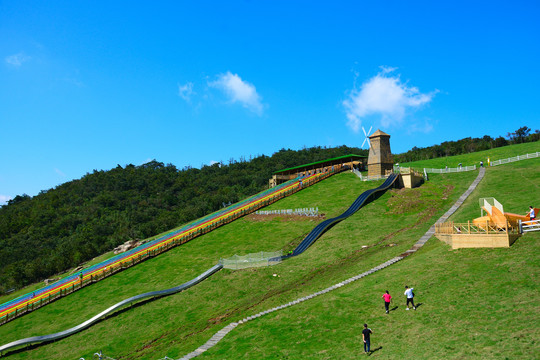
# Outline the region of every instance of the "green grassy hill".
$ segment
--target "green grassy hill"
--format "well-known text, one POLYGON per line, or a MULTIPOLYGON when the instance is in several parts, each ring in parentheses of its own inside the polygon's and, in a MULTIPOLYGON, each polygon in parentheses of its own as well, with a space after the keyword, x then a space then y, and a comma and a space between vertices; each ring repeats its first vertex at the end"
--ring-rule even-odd
POLYGON ((523 155, 540 151, 540 142, 533 142, 501 147, 483 151, 475 152, 467 154, 437 158, 429 160, 418 161, 403 163, 400 165, 407 167, 412 167, 417 169, 428 168, 436 168, 443 169, 446 165, 450 168, 456 168, 460 162, 464 166, 471 166, 476 164, 477 168, 482 160, 486 166, 488 157, 493 161, 503 159, 505 159, 519 155, 523 155))
MULTIPOLYGON (((305 359, 349 359, 362 355, 360 330, 366 321, 374 331, 372 348, 382 347, 372 355, 384 359, 405 358, 534 358, 539 351, 539 332, 532 324, 538 312, 538 233, 520 238, 510 249, 478 249, 453 251, 433 237, 419 252, 390 267, 330 293, 239 326, 199 359, 305 359), (416 312, 404 310, 403 288, 405 284, 416 287, 417 302, 423 303, 416 312), (389 289, 398 308, 389 315, 384 314, 381 294, 389 289)), ((433 175, 430 181, 416 190, 390 190, 326 233, 305 253, 274 267, 239 271, 224 270, 188 291, 121 311, 81 333, 62 340, 9 355, 10 359, 61 359, 88 358, 99 349, 117 359, 141 359, 178 358, 198 347, 228 323, 309 294, 367 270, 405 251, 454 203, 476 176, 477 171, 459 174, 433 175)), ((257 221, 246 217, 231 224, 71 295, 21 318, 0 327, 1 344, 25 337, 60 331, 77 324, 124 298, 143 292, 170 287, 187 281, 213 265, 222 257, 253 252, 293 248, 316 224, 313 220, 292 221, 277 218, 270 221, 257 221)), ((479 215, 478 197, 494 196, 511 212, 525 212, 531 199, 540 199, 538 185, 540 158, 488 169, 484 181, 454 217, 460 221, 479 215)), ((329 217, 343 212, 361 192, 378 184, 361 182, 351 173, 342 173, 274 204, 268 209, 280 209, 316 206, 329 217)), ((522 154, 521 147, 512 156, 522 154)))

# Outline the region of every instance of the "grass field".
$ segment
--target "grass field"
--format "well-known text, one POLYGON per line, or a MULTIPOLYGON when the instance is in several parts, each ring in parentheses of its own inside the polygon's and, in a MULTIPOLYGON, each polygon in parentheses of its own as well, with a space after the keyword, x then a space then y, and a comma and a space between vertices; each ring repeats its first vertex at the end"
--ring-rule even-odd
MULTIPOLYGON (((451 252, 449 246, 433 238, 416 254, 386 269, 323 296, 250 322, 234 330, 217 346, 209 350, 201 359, 354 359, 363 354, 361 339, 362 323, 367 322, 374 332, 372 339, 373 356, 380 359, 537 359, 540 352, 540 331, 537 326, 540 311, 538 290, 540 270, 539 251, 540 233, 523 235, 510 249, 464 249, 451 252), (404 284, 415 287, 416 301, 421 304, 416 311, 405 311, 404 284), (385 315, 381 297, 386 289, 394 296, 394 311, 385 315)), ((512 194, 516 189, 515 183, 505 180, 501 168, 489 169, 485 179, 460 211, 453 217, 460 218, 465 213, 478 214, 478 204, 473 200, 495 191, 499 194, 512 194)), ((540 191, 538 181, 535 186, 529 183, 539 175, 540 160, 533 160, 508 167, 516 176, 511 178, 529 180, 528 192, 513 193, 512 200, 526 204, 534 193, 538 202, 540 191)))
MULTIPOLYGON (((534 358, 538 351, 539 332, 533 324, 538 322, 538 235, 527 234, 508 249, 480 249, 449 251, 449 247, 434 238, 416 254, 384 270, 328 294, 258 319, 236 329, 200 359, 301 359, 305 358, 346 359, 361 355, 361 326, 366 320, 374 332, 372 349, 383 346, 372 355, 381 358, 534 358), (423 303, 416 312, 404 312, 403 284, 414 286, 418 302, 423 303), (399 308, 385 316, 380 297, 385 289, 389 289, 399 308)), ((122 311, 81 333, 54 343, 11 354, 10 359, 63 359, 88 358, 99 349, 115 359, 158 359, 167 356, 177 358, 195 349, 228 323, 319 290, 364 271, 408 249, 472 182, 478 172, 436 175, 419 189, 389 191, 325 234, 304 254, 275 267, 240 271, 224 270, 190 290, 122 311)), ((77 324, 124 298, 140 293, 174 286, 189 280, 216 263, 220 257, 290 248, 315 226, 315 220, 292 221, 276 218, 271 221, 255 221, 247 217, 73 294, 26 316, 0 327, 1 344, 21 338, 57 332, 77 324)), ((459 221, 479 216, 478 197, 494 196, 511 212, 524 212, 532 199, 539 199, 538 182, 540 159, 533 159, 489 169, 483 182, 454 217, 459 221)), ((339 214, 363 191, 379 184, 361 182, 351 173, 343 173, 272 205, 269 210, 316 206, 329 217, 339 214)))
POLYGON ((487 162, 488 156, 492 162, 493 161, 510 158, 519 155, 523 155, 540 151, 540 142, 533 142, 529 143, 526 143, 496 148, 488 150, 453 156, 444 157, 433 159, 404 163, 400 164, 405 167, 412 167, 417 169, 428 168, 436 168, 443 169, 446 165, 450 168, 456 168, 460 162, 464 166, 471 166, 476 164, 477 168, 482 160, 487 167, 487 162))

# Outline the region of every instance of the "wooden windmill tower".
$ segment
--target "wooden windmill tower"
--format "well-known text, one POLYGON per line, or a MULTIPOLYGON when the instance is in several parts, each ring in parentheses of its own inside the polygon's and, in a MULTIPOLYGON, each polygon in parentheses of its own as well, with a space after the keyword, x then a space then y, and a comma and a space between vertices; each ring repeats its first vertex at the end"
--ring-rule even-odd
POLYGON ((393 168, 393 157, 390 148, 390 142, 389 144, 390 135, 378 130, 370 136, 369 135, 370 143, 368 162, 368 176, 384 176, 390 173, 393 168))

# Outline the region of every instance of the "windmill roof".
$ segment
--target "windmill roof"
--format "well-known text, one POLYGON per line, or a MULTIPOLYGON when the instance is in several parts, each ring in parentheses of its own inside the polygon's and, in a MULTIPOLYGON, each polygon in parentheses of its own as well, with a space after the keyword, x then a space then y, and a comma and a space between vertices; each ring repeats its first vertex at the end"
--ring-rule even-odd
POLYGON ((371 135, 368 137, 370 138, 383 136, 387 136, 389 137, 390 135, 385 133, 379 129, 371 135))

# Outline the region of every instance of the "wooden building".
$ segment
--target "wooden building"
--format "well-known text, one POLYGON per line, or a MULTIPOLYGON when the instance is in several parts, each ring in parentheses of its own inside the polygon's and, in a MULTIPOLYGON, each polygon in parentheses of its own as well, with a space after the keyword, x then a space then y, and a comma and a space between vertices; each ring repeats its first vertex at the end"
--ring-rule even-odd
POLYGON ((369 137, 370 141, 370 145, 368 161, 368 177, 385 176, 389 174, 393 171, 393 157, 390 148, 390 141, 389 143, 390 135, 378 130, 369 137))
POLYGON ((274 173, 271 179, 269 179, 269 186, 270 188, 300 176, 306 176, 321 172, 336 171, 341 171, 345 169, 352 169, 353 167, 359 170, 365 170, 367 158, 364 156, 351 154, 334 158, 298 166, 278 171, 274 173))

